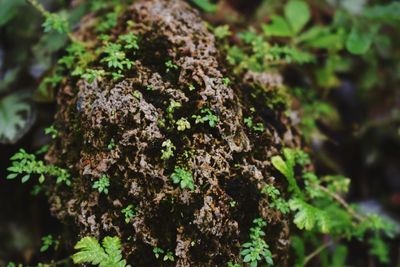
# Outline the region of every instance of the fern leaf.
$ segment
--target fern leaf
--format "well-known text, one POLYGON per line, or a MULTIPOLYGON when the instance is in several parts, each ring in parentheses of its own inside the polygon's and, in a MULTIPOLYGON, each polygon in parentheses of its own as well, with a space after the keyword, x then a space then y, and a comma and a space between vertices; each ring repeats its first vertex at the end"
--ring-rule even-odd
POLYGON ((103 262, 107 261, 108 257, 104 250, 96 239, 92 237, 84 237, 76 244, 75 249, 80 251, 76 253, 72 256, 72 258, 75 264, 84 263, 90 263, 94 265, 98 265, 103 262))
POLYGON ((126 264, 126 260, 122 260, 122 254, 120 241, 118 237, 108 237, 103 238, 102 247, 99 243, 95 238, 91 237, 84 237, 76 244, 75 249, 80 250, 80 251, 74 254, 72 258, 75 264, 87 263, 101 267, 130 267, 126 264))
POLYGON ((119 238, 115 237, 105 237, 102 243, 108 256, 108 261, 104 263, 100 264, 100 267, 125 267, 126 265, 126 261, 122 260, 121 247, 120 241, 119 238))
POLYGON ((286 161, 283 160, 281 156, 274 156, 271 158, 271 162, 274 167, 281 173, 284 175, 288 182, 289 186, 289 191, 294 191, 297 196, 303 197, 303 195, 301 191, 296 182, 293 169, 295 164, 295 155, 293 151, 294 150, 284 148, 284 153, 286 160, 286 161))
POLYGON ((309 231, 313 229, 316 224, 316 215, 315 208, 301 200, 301 199, 296 198, 289 201, 290 208, 294 211, 298 210, 297 211, 295 215, 294 222, 299 229, 304 229, 309 231))

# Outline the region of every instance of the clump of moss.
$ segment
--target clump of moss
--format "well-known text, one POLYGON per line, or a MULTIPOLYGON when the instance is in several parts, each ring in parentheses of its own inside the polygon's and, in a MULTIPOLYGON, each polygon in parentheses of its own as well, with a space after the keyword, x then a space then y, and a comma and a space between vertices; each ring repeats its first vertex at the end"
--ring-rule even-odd
MULTIPOLYGON (((284 146, 293 147, 300 142, 283 109, 275 105, 261 107, 259 100, 267 101, 268 94, 261 94, 256 98, 251 96, 252 91, 242 89, 254 86, 246 78, 229 72, 215 43, 215 38, 207 29, 198 13, 181 0, 152 0, 137 2, 120 13, 117 22, 109 29, 109 37, 97 38, 95 25, 87 18, 74 35, 80 41, 92 44, 87 48, 98 57, 88 64, 91 69, 114 71, 115 75, 92 75, 86 80, 70 76, 64 83, 57 97, 59 106, 56 118, 57 125, 63 125, 47 155, 48 161, 68 168, 73 178, 71 187, 53 184, 48 188, 53 213, 67 224, 79 236, 118 236, 121 240, 125 257, 136 266, 226 266, 228 262, 241 262, 241 244, 247 241, 253 219, 260 218, 268 223, 268 235, 264 240, 269 244, 276 266, 286 266, 288 252, 289 223, 286 215, 268 207, 268 197, 260 191, 273 180, 274 169, 269 159, 284 146), (173 261, 164 261, 153 254, 154 248, 161 248, 174 253, 173 261), (102 177, 108 177, 107 194, 102 194, 92 186, 102 177), (264 126, 256 131, 246 126, 245 118, 251 115, 252 120, 264 126), (126 214, 120 211, 129 206, 135 206, 135 215, 126 220, 126 214), (177 177, 177 170, 184 170, 183 177, 177 177), (135 43, 125 52, 123 45, 128 47, 131 41, 135 43), (133 41, 120 36, 134 36, 133 41), (109 45, 124 40, 125 44, 109 45), (180 103, 175 108, 171 108, 171 103, 180 103), (170 151, 166 157, 167 146, 170 142, 170 151), (225 77, 233 77, 228 84, 225 77), (114 143, 110 150, 110 139, 114 143)), ((284 191, 285 183, 277 181, 275 185, 284 191)))

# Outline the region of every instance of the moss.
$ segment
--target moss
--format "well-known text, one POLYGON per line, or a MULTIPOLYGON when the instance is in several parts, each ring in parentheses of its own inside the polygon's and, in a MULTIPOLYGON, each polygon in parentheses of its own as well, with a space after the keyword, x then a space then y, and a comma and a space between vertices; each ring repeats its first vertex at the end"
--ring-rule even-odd
MULTIPOLYGON (((125 255, 134 266, 224 266, 229 262, 240 262, 240 245, 247 240, 253 219, 262 217, 269 225, 266 241, 270 246, 277 266, 287 266, 289 227, 287 216, 268 207, 268 197, 259 191, 272 181, 275 172, 269 158, 284 146, 293 147, 300 142, 283 110, 262 105, 268 100, 268 94, 262 94, 255 100, 246 89, 253 86, 247 77, 241 77, 229 72, 215 43, 215 38, 207 29, 198 13, 181 0, 152 0, 137 2, 122 12, 116 25, 111 31, 111 39, 117 40, 119 36, 131 33, 140 39, 138 51, 128 59, 135 63, 119 82, 106 78, 94 79, 92 83, 83 80, 69 79, 59 91, 56 124, 62 126, 47 156, 48 161, 68 168, 74 178, 70 188, 58 185, 48 186, 52 211, 78 236, 117 236, 121 238, 125 255), (170 177, 178 165, 184 166, 192 175, 194 186, 192 191, 175 185, 170 177), (196 124, 193 115, 200 114, 204 106, 219 118, 213 128, 204 123, 196 124), (92 188, 92 183, 104 175, 109 177, 110 184, 107 196, 92 188), (175 261, 164 262, 154 256, 153 250, 156 246, 175 253, 175 261), (249 114, 265 126, 265 130, 255 132, 245 127, 244 118, 249 114), (175 145, 174 157, 162 158, 163 143, 168 139, 175 145), (135 206, 135 215, 127 223, 121 210, 130 205, 135 206), (184 116, 192 126, 180 132, 174 123, 184 116), (169 72, 164 63, 170 60, 175 66, 169 72), (180 103, 171 116, 170 103, 180 103), (114 140, 113 149, 108 149, 110 140, 114 140), (231 77, 229 84, 224 77, 231 77)), ((83 41, 96 40, 96 27, 87 18, 74 35, 83 41)), ((277 181, 275 185, 284 191, 285 183, 277 181)), ((93 49, 101 45, 100 39, 93 49)))

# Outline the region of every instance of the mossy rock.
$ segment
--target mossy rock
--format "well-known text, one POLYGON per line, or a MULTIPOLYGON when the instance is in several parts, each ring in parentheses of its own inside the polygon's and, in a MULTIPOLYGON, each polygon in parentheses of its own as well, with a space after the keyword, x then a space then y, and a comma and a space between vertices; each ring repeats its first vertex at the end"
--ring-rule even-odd
MULTIPOLYGON (((139 36, 139 50, 129 55, 135 66, 124 72, 124 78, 116 81, 108 78, 98 79, 91 83, 71 76, 65 81, 58 94, 58 110, 55 124, 60 132, 46 156, 49 162, 67 168, 73 177, 71 187, 53 184, 48 187, 52 212, 67 225, 77 240, 84 236, 103 237, 107 235, 120 237, 125 256, 133 266, 226 266, 227 262, 241 262, 241 244, 249 240, 249 231, 254 218, 263 218, 267 223, 265 238, 273 254, 275 266, 286 266, 289 252, 289 218, 268 206, 268 198, 259 192, 267 184, 273 184, 285 192, 288 185, 282 178, 274 178, 277 174, 269 160, 283 148, 299 146, 299 137, 282 108, 271 109, 269 92, 282 90, 279 82, 268 84, 268 75, 250 73, 238 75, 231 71, 217 45, 214 37, 196 10, 181 0, 154 0, 138 2, 127 8, 119 18, 117 25, 110 33, 110 41, 117 40, 120 35, 131 32, 139 36), (177 166, 193 174, 194 191, 173 183, 171 176, 177 166), (194 121, 193 115, 202 115, 201 110, 207 110, 218 117, 216 125, 194 121), (110 178, 109 194, 100 193, 92 186, 103 174, 110 178), (154 246, 175 253, 175 262, 164 261, 153 254, 154 246), (176 148, 171 158, 161 159, 163 142, 169 139, 176 148), (126 222, 121 210, 130 205, 135 206, 135 216, 126 222), (243 122, 248 117, 265 128, 255 131, 243 122), (190 124, 190 128, 178 131, 176 122, 184 117, 190 124), (181 106, 168 111, 171 101, 179 102, 181 106), (167 69, 165 63, 170 60, 178 68, 167 69), (266 92, 252 96, 261 87, 266 92)), ((80 41, 91 42, 93 50, 101 46, 94 29, 96 22, 89 14, 75 34, 80 41)), ((92 68, 103 68, 101 61, 92 63, 92 68)))

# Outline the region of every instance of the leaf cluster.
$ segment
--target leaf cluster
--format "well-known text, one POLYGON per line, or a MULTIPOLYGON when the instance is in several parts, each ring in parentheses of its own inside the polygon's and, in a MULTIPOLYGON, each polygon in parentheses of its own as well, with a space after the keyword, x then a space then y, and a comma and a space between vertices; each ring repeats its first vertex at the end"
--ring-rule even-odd
POLYGON ((89 264, 96 265, 100 267, 128 267, 126 260, 122 259, 122 254, 120 241, 118 237, 112 237, 106 236, 103 240, 101 245, 95 238, 91 237, 84 237, 76 244, 74 248, 79 251, 72 256, 74 264, 89 264))

